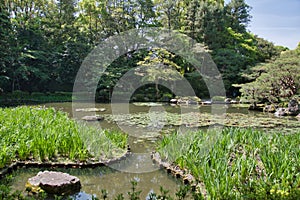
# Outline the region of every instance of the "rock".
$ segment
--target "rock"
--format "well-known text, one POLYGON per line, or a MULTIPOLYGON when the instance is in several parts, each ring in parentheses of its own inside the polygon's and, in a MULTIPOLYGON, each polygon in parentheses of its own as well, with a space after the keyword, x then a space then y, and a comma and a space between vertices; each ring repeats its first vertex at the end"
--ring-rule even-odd
POLYGON ((231 99, 230 104, 238 104, 240 102, 236 100, 232 100, 231 99))
POLYGON ((69 175, 70 174, 60 172, 48 171, 43 171, 45 172, 40 172, 35 176, 31 178, 29 178, 26 184, 26 190, 33 193, 38 193, 42 191, 44 191, 49 194, 64 195, 73 194, 80 191, 81 185, 80 181, 77 177, 69 175))
POLYGON ((287 111, 288 113, 287 109, 283 108, 278 108, 275 113, 275 116, 287 116, 287 111))
POLYGON ((297 116, 300 112, 299 108, 299 104, 297 100, 290 100, 288 104, 288 115, 297 116))
POLYGON ((202 105, 211 105, 212 103, 212 101, 206 101, 202 102, 202 105))
POLYGON ((78 108, 80 109, 75 109, 76 112, 103 112, 107 110, 104 108, 78 108))
POLYGON ((232 99, 231 98, 227 98, 223 101, 227 104, 231 104, 232 99))
POLYGON ((177 102, 177 104, 182 105, 198 105, 201 101, 201 99, 196 96, 188 96, 186 97, 178 97, 177 102))
POLYGON ((300 114, 299 104, 297 100, 290 100, 289 105, 288 103, 288 108, 278 108, 275 113, 275 116, 296 116, 300 114))
POLYGON ((103 116, 95 115, 93 116, 86 116, 82 117, 82 120, 89 121, 100 121, 104 119, 104 117, 103 116))
POLYGON ((170 103, 175 104, 176 104, 178 100, 176 99, 172 99, 171 98, 170 103))

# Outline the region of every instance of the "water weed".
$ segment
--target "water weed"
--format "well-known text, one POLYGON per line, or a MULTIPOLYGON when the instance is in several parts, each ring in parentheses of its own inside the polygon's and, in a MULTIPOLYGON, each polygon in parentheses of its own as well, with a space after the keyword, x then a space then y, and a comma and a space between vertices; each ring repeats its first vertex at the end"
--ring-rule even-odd
POLYGON ((97 157, 98 160, 111 158, 126 152, 127 136, 119 132, 106 130, 100 131, 93 127, 86 126, 68 118, 67 114, 52 108, 34 107, 18 107, 14 108, 0 108, 0 169, 14 161, 19 160, 48 161, 61 161, 65 160, 78 161, 86 161, 87 159, 101 155, 101 159, 97 157), (89 146, 94 143, 97 143, 98 149, 90 149, 89 146), (89 150, 95 150, 94 152, 89 150))
POLYGON ((206 132, 200 131, 183 134, 179 133, 164 136, 157 149, 163 159, 167 160, 174 163, 192 173, 198 180, 204 183, 208 199, 251 199, 252 197, 264 199, 293 199, 300 191, 300 167, 299 160, 300 150, 299 146, 300 132, 287 135, 279 133, 265 133, 260 131, 249 129, 228 128, 223 130, 210 130, 206 132), (208 142, 212 138, 218 138, 212 146, 207 146, 208 142))

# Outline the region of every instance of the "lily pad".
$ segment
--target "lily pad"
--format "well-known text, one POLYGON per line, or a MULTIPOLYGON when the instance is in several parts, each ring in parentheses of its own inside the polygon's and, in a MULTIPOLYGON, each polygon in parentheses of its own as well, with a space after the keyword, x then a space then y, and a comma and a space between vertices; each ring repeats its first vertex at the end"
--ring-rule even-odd
MULTIPOLYGON (((175 113, 165 112, 163 117, 162 117, 156 122, 151 121, 151 115, 148 113, 120 114, 118 115, 105 115, 105 119, 110 122, 116 122, 120 124, 134 126, 142 128, 156 128, 156 126, 171 127, 177 127, 181 126, 190 127, 205 127, 217 124, 230 127, 243 127, 247 128, 250 127, 262 129, 268 129, 274 131, 292 128, 300 128, 300 122, 295 118, 278 118, 272 117, 267 114, 263 113, 255 114, 256 115, 237 113, 227 113, 220 115, 213 115, 210 113, 193 112, 181 114, 175 113)), ((156 115, 160 115, 157 112, 156 115)))

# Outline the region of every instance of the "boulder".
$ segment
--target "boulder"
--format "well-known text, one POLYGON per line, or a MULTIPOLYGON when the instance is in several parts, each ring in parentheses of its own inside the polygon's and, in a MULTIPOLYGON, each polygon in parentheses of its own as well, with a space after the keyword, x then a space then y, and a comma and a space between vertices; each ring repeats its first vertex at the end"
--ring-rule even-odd
POLYGON ((81 185, 79 178, 73 176, 66 173, 50 171, 43 171, 45 172, 40 172, 35 176, 31 178, 29 178, 26 184, 26 190, 33 193, 38 193, 42 191, 43 191, 49 194, 62 195, 66 195, 73 194, 80 191, 81 185))
POLYGON ((204 101, 203 100, 202 105, 212 105, 212 101, 208 101, 210 100, 206 101, 204 101))
POLYGON ((278 108, 275 113, 275 116, 287 116, 288 114, 288 110, 284 108, 278 108))
POLYGON ((196 96, 187 96, 185 97, 178 97, 177 100, 177 104, 180 105, 198 105, 201 101, 201 99, 196 96))
POLYGON ((92 115, 94 116, 86 116, 82 117, 82 120, 89 121, 100 121, 104 119, 104 117, 102 116, 96 115, 92 115))
POLYGON ((299 108, 299 104, 297 100, 290 100, 288 104, 288 114, 293 116, 297 116, 300 112, 298 111, 300 111, 299 108))
POLYGON ((236 100, 232 100, 231 99, 230 104, 238 104, 240 102, 236 100))
POLYGON ((172 99, 171 98, 170 103, 175 104, 177 103, 178 99, 172 99))
POLYGON ((230 98, 226 98, 224 101, 225 104, 231 104, 232 99, 230 98))

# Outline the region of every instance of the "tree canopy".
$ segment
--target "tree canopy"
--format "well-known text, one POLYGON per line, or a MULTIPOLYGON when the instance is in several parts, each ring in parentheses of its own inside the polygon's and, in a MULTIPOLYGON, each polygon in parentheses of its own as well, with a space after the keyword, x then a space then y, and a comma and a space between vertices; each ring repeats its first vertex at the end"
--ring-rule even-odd
POLYGON ((249 101, 253 103, 266 102, 274 104, 294 98, 300 95, 300 42, 298 48, 294 50, 286 51, 282 52, 280 56, 276 59, 270 62, 261 64, 251 68, 251 74, 244 74, 248 79, 252 80, 251 82, 235 86, 241 87, 241 91, 244 98, 249 101))
MULTIPOLYGON (((85 57, 100 43, 110 36, 117 35, 127 30, 148 27, 160 27, 171 30, 176 30, 189 36, 198 42, 204 44, 211 53, 214 60, 223 77, 227 93, 230 97, 239 91, 231 85, 244 83, 248 81, 242 74, 248 71, 257 64, 273 58, 279 55, 283 48, 278 48, 274 44, 247 31, 247 26, 251 19, 250 11, 251 7, 243 0, 232 0, 226 4, 221 0, 103 0, 49 0, 1 0, 0 9, 1 36, 0 41, 1 54, 0 63, 0 89, 5 92, 12 92, 16 90, 31 92, 71 91, 77 71, 85 57)), ((155 65, 160 62, 164 65, 173 66, 180 73, 191 82, 198 95, 208 94, 197 90, 205 88, 204 83, 200 76, 196 76, 193 67, 186 61, 176 56, 165 56, 173 54, 164 50, 150 50, 132 52, 118 59, 107 69, 107 73, 99 82, 97 91, 108 98, 110 93, 116 82, 127 71, 136 67, 141 62, 145 65, 155 65), (153 57, 156 51, 164 59, 158 60, 153 57), (160 53, 164 51, 164 56, 160 53)), ((156 72, 152 71, 152 75, 156 72)))

